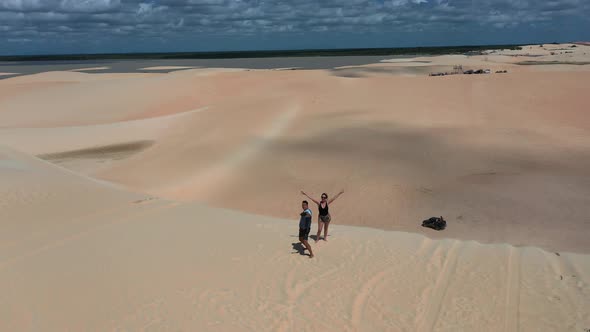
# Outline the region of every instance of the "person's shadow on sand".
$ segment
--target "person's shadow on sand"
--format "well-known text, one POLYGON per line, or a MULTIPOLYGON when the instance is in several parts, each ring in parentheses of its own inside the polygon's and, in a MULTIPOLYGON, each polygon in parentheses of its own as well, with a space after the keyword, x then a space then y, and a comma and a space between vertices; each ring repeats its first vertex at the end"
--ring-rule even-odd
POLYGON ((310 253, 305 253, 306 248, 304 247, 302 243, 298 242, 296 243, 292 243, 293 250, 295 250, 296 251, 291 253, 294 254, 298 253, 301 255, 311 256, 308 254, 310 253))

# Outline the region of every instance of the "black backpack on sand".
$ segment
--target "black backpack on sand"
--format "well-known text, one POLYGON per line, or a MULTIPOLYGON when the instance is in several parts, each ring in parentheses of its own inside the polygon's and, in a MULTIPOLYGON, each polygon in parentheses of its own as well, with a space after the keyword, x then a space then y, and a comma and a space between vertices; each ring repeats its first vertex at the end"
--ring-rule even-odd
POLYGON ((446 227, 446 222, 442 216, 440 217, 432 217, 428 219, 423 221, 422 226, 425 227, 431 228, 438 231, 444 230, 446 227))

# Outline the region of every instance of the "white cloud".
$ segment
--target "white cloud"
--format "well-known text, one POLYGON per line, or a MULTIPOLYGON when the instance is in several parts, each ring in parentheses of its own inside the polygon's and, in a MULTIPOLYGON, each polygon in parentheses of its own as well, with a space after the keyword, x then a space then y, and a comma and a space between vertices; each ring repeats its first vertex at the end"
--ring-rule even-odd
POLYGON ((146 15, 152 13, 154 5, 152 4, 154 3, 141 3, 138 5, 137 14, 140 15, 146 15))

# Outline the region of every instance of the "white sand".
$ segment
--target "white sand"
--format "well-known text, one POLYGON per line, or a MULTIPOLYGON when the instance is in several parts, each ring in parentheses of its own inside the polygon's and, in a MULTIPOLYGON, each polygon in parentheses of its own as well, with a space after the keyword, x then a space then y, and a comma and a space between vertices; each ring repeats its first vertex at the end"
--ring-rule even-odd
POLYGON ((590 252, 590 246, 583 231, 590 194, 588 183, 590 128, 583 97, 586 87, 578 83, 588 79, 586 72, 523 72, 519 74, 445 77, 441 78, 386 76, 352 79, 336 77, 321 71, 215 72, 203 77, 191 72, 143 77, 127 77, 54 84, 22 91, 22 85, 3 80, 1 92, 19 86, 18 95, 0 97, 1 138, 7 144, 31 154, 53 153, 142 140, 156 141, 153 147, 128 159, 101 161, 100 157, 91 168, 81 156, 85 174, 122 184, 133 190, 183 201, 200 201, 222 207, 285 218, 292 216, 293 203, 300 199, 299 190, 304 189, 317 196, 322 192, 334 193, 343 188, 347 191, 333 210, 336 223, 363 226, 490 242, 504 242, 579 252, 590 252), (445 215, 454 226, 443 233, 426 232, 420 226, 421 220, 434 215, 445 215), (174 118, 167 117, 205 107, 211 110, 174 118), (139 122, 130 126, 133 121, 162 118, 162 122, 139 122))
POLYGON ((172 70, 187 69, 191 69, 196 67, 188 66, 153 66, 151 67, 147 67, 139 69, 142 70, 172 70))
POLYGON ((387 59, 378 64, 371 64, 363 66, 348 67, 357 69, 376 68, 413 68, 418 69, 426 67, 431 68, 430 72, 451 72, 454 65, 462 65, 464 70, 475 69, 507 70, 511 72, 544 71, 550 70, 557 71, 590 71, 590 45, 560 44, 547 44, 543 45, 523 45, 521 50, 494 50, 486 51, 481 55, 466 56, 462 55, 444 55, 440 56, 397 59, 387 59), (546 65, 518 65, 525 62, 545 64, 546 65))
POLYGON ((406 330, 419 331, 581 331, 590 324, 587 308, 590 303, 590 261, 586 255, 548 253, 535 248, 517 248, 505 245, 490 245, 450 240, 431 240, 419 235, 339 226, 329 243, 314 244, 316 258, 311 260, 294 250, 291 243, 296 243, 297 223, 211 208, 196 204, 182 204, 126 193, 67 172, 11 150, 1 149, 0 156, 1 200, 5 205, 0 214, 3 224, 0 264, 0 290, 4 297, 0 305, 0 329, 4 331, 34 330, 39 325, 46 331, 69 330, 196 330, 219 331, 234 330, 293 331, 297 330, 362 331, 406 330))
POLYGON ((106 70, 110 69, 110 67, 104 66, 100 67, 94 67, 84 68, 69 70, 74 72, 81 71, 95 71, 106 70))
MULTIPOLYGON (((512 59, 531 51, 526 48, 509 55, 488 55, 511 69, 508 74, 467 76, 427 77, 430 67, 403 61, 403 71, 382 71, 397 64, 393 62, 341 69, 363 72, 364 78, 339 77, 338 71, 261 71, 196 69, 165 74, 95 74, 56 72, 10 78, 0 82, 0 331, 175 330, 193 331, 294 330, 356 331, 585 331, 590 325, 590 243, 586 234, 590 191, 590 127, 586 99, 587 65, 516 65, 512 59), (346 193, 333 204, 329 242, 312 243, 316 258, 298 254, 297 221, 302 188, 316 196, 323 192, 335 193, 343 187, 346 193), (443 214, 450 224, 444 232, 420 228, 422 219, 443 214)), ((448 56, 421 59, 441 68, 464 60, 466 65, 487 66, 490 58, 448 56)), ((562 60, 571 53, 546 56, 562 60)), ((575 61, 586 61, 582 51, 575 61)))

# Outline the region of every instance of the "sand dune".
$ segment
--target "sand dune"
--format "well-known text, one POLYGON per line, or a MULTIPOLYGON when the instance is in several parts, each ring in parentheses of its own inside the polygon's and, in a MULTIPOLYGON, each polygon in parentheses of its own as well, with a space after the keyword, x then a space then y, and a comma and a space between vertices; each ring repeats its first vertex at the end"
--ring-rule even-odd
POLYGON ((295 71, 219 72, 203 76, 191 71, 163 76, 82 83, 59 86, 60 93, 87 91, 93 103, 88 109, 73 107, 72 101, 56 102, 38 117, 33 116, 42 105, 27 93, 5 101, 4 105, 14 105, 16 98, 32 104, 14 109, 6 108, 0 115, 1 124, 12 123, 11 128, 0 131, 2 142, 32 154, 51 154, 140 141, 154 141, 152 146, 124 160, 69 158, 64 166, 123 185, 132 190, 183 201, 201 201, 216 206, 285 218, 289 216, 302 188, 316 195, 346 189, 346 195, 335 205, 334 216, 336 223, 424 233, 428 235, 539 246, 544 248, 588 252, 590 245, 580 228, 585 223, 590 194, 589 165, 590 126, 583 101, 585 72, 532 72, 493 76, 420 77, 382 76, 359 79, 341 78, 319 71, 295 71), (419 222, 433 215, 445 215, 454 225, 440 235, 422 230, 419 222), (130 93, 150 86, 164 87, 158 101, 148 103, 144 94, 130 93), (110 86, 129 87, 129 93, 118 99, 119 90, 110 86), (223 95, 211 93, 220 86, 227 87, 223 95), (16 127, 47 127, 47 121, 60 126, 24 129, 16 127), (187 95, 185 102, 176 98, 180 92, 187 95), (208 106, 210 111, 190 113, 208 106), (106 90, 97 89, 104 82, 106 90))
POLYGON ((310 261, 298 253, 295 222, 211 208, 192 203, 183 204, 138 196, 75 175, 14 151, 1 149, 0 176, 19 184, 18 188, 1 189, 2 202, 9 201, 11 209, 2 209, 3 233, 0 284, 4 300, 0 304, 0 330, 33 330, 41 326, 45 331, 142 329, 226 331, 231 330, 295 330, 322 329, 338 331, 412 330, 421 331, 471 330, 498 331, 581 330, 590 324, 590 316, 582 309, 590 304, 590 260, 584 255, 545 252, 535 248, 517 248, 505 245, 489 245, 451 240, 430 240, 420 235, 338 226, 330 242, 314 246, 317 257, 310 261), (94 201, 94 207, 70 204, 73 197, 79 202, 94 201), (25 204, 31 215, 22 218, 18 203, 25 204), (49 205, 56 207, 67 205, 50 213, 45 209, 49 205), (36 187, 53 195, 45 196, 36 187))
MULTIPOLYGON (((199 103, 190 93, 195 87, 185 84, 170 86, 169 78, 161 75, 154 76, 149 80, 142 80, 142 76, 117 79, 118 74, 114 74, 108 79, 92 79, 87 82, 74 81, 69 84, 52 85, 43 89, 34 89, 28 94, 0 100, 0 107, 3 111, 2 127, 56 127, 89 125, 110 123, 171 114, 182 111, 187 111, 186 104, 199 108, 199 103), (42 111, 47 105, 51 105, 50 112, 42 111)), ((81 75, 96 76, 87 74, 71 72, 63 75, 64 79, 72 78, 77 80, 81 75)))
POLYGON ((589 65, 553 64, 521 65, 524 60, 585 62, 586 46, 572 47, 574 54, 558 50, 571 45, 534 46, 518 51, 496 51, 485 55, 429 57, 324 71, 189 69, 166 74, 92 74, 76 72, 52 72, 0 80, 0 281, 0 330, 162 330, 215 331, 241 330, 416 331, 583 331, 590 328, 590 248, 587 233, 590 192, 590 125, 585 98, 589 65), (296 219, 303 189, 316 196, 344 189, 346 193, 332 205, 331 241, 314 244, 315 259, 299 254, 296 219), (429 70, 459 63, 475 67, 511 68, 508 74, 427 77, 429 70), (421 220, 442 214, 450 225, 442 233, 420 227, 421 220))
POLYGON ((377 64, 372 64, 347 68, 348 72, 354 69, 358 72, 389 73, 396 70, 413 71, 422 74, 426 72, 452 72, 455 65, 462 65, 464 70, 473 69, 489 69, 493 71, 506 70, 517 73, 535 71, 590 71, 590 46, 569 44, 547 44, 545 45, 523 45, 521 50, 496 50, 484 51, 479 55, 446 55, 430 57, 421 57, 402 59, 389 59, 377 64))
POLYGON ((158 140, 170 127, 180 123, 209 109, 206 107, 184 111, 169 115, 105 124, 40 128, 9 128, 0 130, 0 139, 3 143, 17 148, 30 154, 52 154, 110 145, 125 144, 129 142, 152 140, 158 140))
POLYGON ((170 70, 189 69, 194 68, 196 67, 184 66, 154 66, 152 67, 147 67, 139 69, 141 70, 170 70))
POLYGON ((100 67, 94 67, 82 68, 70 70, 71 71, 75 72, 78 71, 94 71, 107 70, 111 68, 106 66, 102 66, 100 67))

